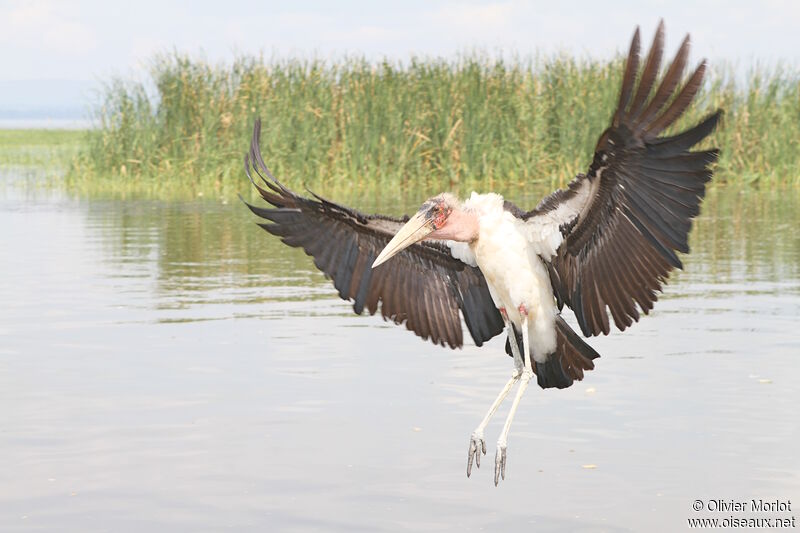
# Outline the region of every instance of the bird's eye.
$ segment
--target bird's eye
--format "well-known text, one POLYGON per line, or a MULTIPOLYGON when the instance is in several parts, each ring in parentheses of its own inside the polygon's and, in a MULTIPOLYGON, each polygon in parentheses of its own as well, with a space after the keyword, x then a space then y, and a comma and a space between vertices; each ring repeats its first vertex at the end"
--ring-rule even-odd
POLYGON ((449 214, 449 210, 444 206, 440 204, 436 209, 435 214, 434 221, 433 221, 435 228, 439 229, 444 225, 449 214))

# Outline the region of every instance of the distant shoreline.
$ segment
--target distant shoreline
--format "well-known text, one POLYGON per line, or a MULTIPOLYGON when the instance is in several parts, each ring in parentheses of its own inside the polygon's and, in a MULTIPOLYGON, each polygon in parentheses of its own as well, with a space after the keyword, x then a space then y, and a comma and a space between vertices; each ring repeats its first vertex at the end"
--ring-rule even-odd
POLYGON ((84 119, 43 118, 14 118, 12 119, 0 118, 0 129, 5 130, 35 129, 40 130, 85 130, 92 129, 91 121, 84 119))

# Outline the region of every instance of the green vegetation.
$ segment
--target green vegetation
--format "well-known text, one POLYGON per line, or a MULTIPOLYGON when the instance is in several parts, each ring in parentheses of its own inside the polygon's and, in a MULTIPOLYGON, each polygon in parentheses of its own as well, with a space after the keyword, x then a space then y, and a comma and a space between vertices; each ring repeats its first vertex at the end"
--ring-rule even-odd
MULTIPOLYGON (((623 60, 604 62, 563 57, 508 62, 476 55, 450 60, 413 60, 407 65, 348 60, 332 64, 320 61, 241 59, 230 65, 215 66, 175 54, 154 59, 147 82, 115 79, 104 88, 102 101, 94 111, 97 129, 89 133, 84 150, 72 162, 68 185, 78 189, 101 184, 111 190, 165 192, 180 190, 227 196, 243 189, 242 161, 256 116, 263 119, 262 152, 276 176, 296 188, 305 184, 321 191, 338 191, 375 185, 400 192, 409 184, 427 190, 480 188, 512 192, 536 182, 544 190, 563 185, 588 165, 597 137, 604 130, 615 107, 623 60)), ((695 104, 676 128, 685 127, 720 106, 726 111, 725 121, 709 143, 722 148, 715 184, 800 185, 800 71, 776 68, 754 71, 738 83, 730 72, 713 71, 695 104)))
POLYGON ((65 130, 23 130, 0 130, 0 165, 9 166, 35 167, 47 170, 65 170, 86 145, 87 132, 83 131, 65 130))

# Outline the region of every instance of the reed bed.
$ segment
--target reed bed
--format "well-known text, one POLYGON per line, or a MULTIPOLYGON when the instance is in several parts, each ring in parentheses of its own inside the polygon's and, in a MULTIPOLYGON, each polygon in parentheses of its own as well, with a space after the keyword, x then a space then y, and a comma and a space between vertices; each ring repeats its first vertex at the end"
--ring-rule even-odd
MULTIPOLYGON (((121 186, 159 187, 174 183, 189 187, 242 190, 242 163, 256 117, 262 117, 262 151, 273 172, 288 184, 330 189, 377 185, 402 190, 408 185, 425 190, 467 187, 505 190, 534 183, 547 187, 562 186, 588 165, 595 144, 615 108, 623 60, 599 61, 564 56, 508 60, 473 54, 449 60, 416 58, 404 63, 388 61, 374 63, 352 58, 337 62, 241 58, 230 64, 215 65, 180 54, 160 55, 152 61, 147 80, 114 79, 105 86, 93 115, 96 127, 69 172, 70 180, 109 180, 121 186)), ((675 129, 691 124, 718 107, 727 111, 723 123, 709 143, 723 148, 715 183, 770 185, 800 185, 800 75, 796 69, 756 69, 738 80, 731 68, 713 71, 696 102, 675 129)))

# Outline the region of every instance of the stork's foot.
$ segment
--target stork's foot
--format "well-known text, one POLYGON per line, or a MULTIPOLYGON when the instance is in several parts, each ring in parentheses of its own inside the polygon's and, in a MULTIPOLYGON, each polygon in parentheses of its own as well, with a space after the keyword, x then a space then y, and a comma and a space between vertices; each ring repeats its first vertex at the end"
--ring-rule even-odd
POLYGON ((483 432, 476 431, 471 434, 468 454, 467 477, 471 476, 472 465, 474 460, 477 468, 480 468, 480 460, 481 454, 486 455, 486 446, 483 434, 483 432))
POLYGON ((500 479, 505 479, 507 451, 507 445, 503 442, 499 441, 497 446, 495 460, 494 482, 496 487, 499 483, 500 479))

